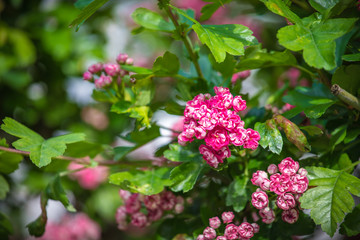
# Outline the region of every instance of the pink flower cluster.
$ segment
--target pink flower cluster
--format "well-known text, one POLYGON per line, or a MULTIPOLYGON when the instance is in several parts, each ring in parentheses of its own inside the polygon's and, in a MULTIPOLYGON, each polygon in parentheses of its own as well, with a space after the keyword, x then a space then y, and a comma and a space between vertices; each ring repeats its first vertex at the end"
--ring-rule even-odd
POLYGON ((246 79, 247 78, 250 76, 251 72, 250 70, 247 70, 243 71, 233 74, 231 80, 232 84, 236 84, 237 81, 246 79))
MULTIPOLYGON (((95 189, 103 182, 107 180, 108 174, 108 168, 103 166, 99 166, 92 168, 88 168, 71 173, 70 176, 72 179, 76 179, 78 181, 79 185, 85 189, 89 189, 90 190, 95 189)), ((82 168, 85 166, 72 162, 71 162, 68 167, 69 170, 77 170, 82 168)))
POLYGON ((221 221, 218 217, 214 217, 209 219, 209 226, 204 229, 203 233, 198 236, 196 240, 211 240, 216 238, 216 240, 226 240, 239 239, 243 240, 250 239, 254 236, 255 233, 259 232, 259 225, 255 223, 251 224, 247 222, 243 222, 238 226, 232 223, 234 218, 233 212, 222 212, 222 220, 224 224, 227 224, 225 228, 224 235, 222 236, 217 236, 216 229, 221 226, 221 221))
POLYGON ((277 167, 275 164, 270 164, 267 170, 270 175, 270 179, 268 178, 268 174, 264 171, 259 170, 254 173, 251 182, 255 185, 260 187, 252 195, 252 205, 256 208, 260 210, 259 213, 262 218, 262 221, 268 224, 275 220, 275 215, 273 210, 269 208, 269 199, 266 191, 274 192, 277 195, 276 200, 276 205, 283 210, 282 215, 282 220, 291 224, 297 221, 300 212, 295 208, 301 195, 307 190, 309 182, 307 176, 307 171, 303 168, 299 168, 299 163, 288 156, 280 162, 277 167), (279 169, 280 173, 277 173, 279 169))
POLYGON ((200 145, 199 150, 206 162, 212 167, 217 168, 220 163, 223 163, 224 159, 231 156, 229 145, 242 146, 253 150, 257 148, 260 137, 259 133, 250 128, 244 129, 244 123, 237 113, 246 109, 246 101, 239 96, 233 97, 228 88, 220 87, 214 87, 216 95, 212 97, 209 93, 197 95, 193 100, 187 102, 184 114, 184 130, 178 135, 178 141, 180 145, 184 145, 188 142, 192 142, 195 138, 200 139, 204 139, 206 145, 200 145))
POLYGON ((125 204, 118 208, 115 216, 118 226, 119 230, 126 230, 128 226, 129 222, 134 226, 141 228, 148 226, 153 222, 159 220, 163 216, 165 212, 178 214, 184 211, 184 199, 180 196, 176 196, 170 191, 164 191, 161 193, 153 195, 148 195, 148 196, 136 193, 133 194, 129 192, 124 190, 120 190, 119 194, 125 204))
POLYGON ((88 69, 83 75, 83 79, 95 83, 96 88, 105 88, 111 85, 115 80, 119 84, 124 76, 130 73, 121 68, 121 65, 133 65, 133 59, 129 58, 127 54, 121 53, 116 58, 117 63, 108 63, 104 64, 102 63, 98 63, 91 65, 88 69), (94 76, 98 76, 97 78, 94 76))
POLYGON ((85 213, 79 213, 74 215, 65 215, 59 223, 48 222, 46 226, 45 232, 42 237, 35 239, 44 240, 97 240, 101 238, 101 229, 99 225, 88 217, 85 213))

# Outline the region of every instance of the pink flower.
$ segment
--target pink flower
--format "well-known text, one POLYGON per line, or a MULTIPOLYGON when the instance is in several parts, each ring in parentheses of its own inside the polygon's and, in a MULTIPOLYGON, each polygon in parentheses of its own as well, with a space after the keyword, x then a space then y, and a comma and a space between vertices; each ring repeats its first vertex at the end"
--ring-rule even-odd
POLYGON ((147 222, 147 218, 143 213, 139 212, 135 213, 131 216, 131 224, 137 227, 141 228, 146 226, 147 222))
POLYGON ((306 176, 302 176, 298 174, 295 174, 291 179, 292 182, 291 191, 294 193, 302 194, 303 193, 307 190, 309 181, 308 182, 308 178, 306 176))
POLYGON ((223 212, 222 215, 222 219, 224 223, 230 223, 232 222, 234 218, 234 213, 230 211, 228 212, 223 212))
POLYGON ((260 184, 260 188, 265 191, 271 190, 270 189, 270 185, 271 181, 269 179, 265 178, 260 184))
POLYGON ((139 199, 138 198, 139 194, 133 194, 125 201, 126 212, 130 214, 136 213, 140 210, 141 206, 141 203, 139 199))
POLYGON ((270 178, 271 183, 270 184, 270 191, 272 191, 279 195, 286 192, 291 190, 292 188, 292 182, 290 181, 290 177, 287 175, 277 173, 270 176, 270 178))
POLYGON ((161 203, 160 205, 162 209, 166 211, 169 210, 173 209, 176 203, 176 199, 175 195, 171 192, 170 191, 166 191, 161 194, 161 203))
POLYGON ((122 201, 126 201, 132 194, 128 191, 121 189, 120 188, 119 193, 120 197, 124 200, 122 201))
POLYGON ((127 60, 126 58, 125 64, 128 65, 133 65, 134 61, 132 58, 128 58, 127 60))
POLYGON ((174 208, 174 212, 177 214, 179 214, 183 212, 184 210, 184 205, 182 204, 177 203, 174 208))
POLYGON ((299 213, 297 209, 293 208, 293 209, 286 210, 282 212, 282 219, 283 221, 291 224, 295 223, 298 219, 299 215, 299 213))
POLYGON ((221 87, 215 86, 214 89, 216 95, 229 94, 230 92, 230 90, 229 89, 225 87, 221 87))
POLYGON ((219 110, 223 110, 227 109, 231 107, 233 101, 233 97, 231 93, 229 91, 219 90, 223 92, 219 93, 211 99, 211 103, 212 107, 218 108, 219 110))
POLYGON ((276 202, 277 206, 282 209, 285 210, 287 210, 291 208, 294 208, 296 204, 296 201, 293 195, 289 193, 283 193, 285 194, 278 195, 276 202))
POLYGON ((127 215, 125 206, 121 206, 117 209, 115 217, 116 219, 117 225, 118 223, 118 227, 120 230, 124 230, 126 229, 128 225, 126 219, 127 215))
POLYGON ((206 240, 206 239, 203 234, 202 234, 198 235, 199 236, 195 239, 198 240, 206 240))
MULTIPOLYGON (((103 166, 96 166, 98 167, 90 168, 90 167, 73 173, 72 172, 70 176, 78 181, 79 184, 82 188, 91 190, 95 189, 103 182, 107 179, 108 175, 108 168, 103 166)), ((68 167, 69 170, 74 170, 79 169, 83 167, 83 165, 77 164, 73 162, 71 162, 68 167)))
POLYGON ((268 178, 268 174, 264 171, 260 170, 258 170, 254 173, 253 173, 251 181, 254 185, 259 186, 260 186, 260 185, 264 180, 268 178))
POLYGON ((108 63, 109 64, 105 64, 104 67, 105 72, 110 76, 114 76, 119 74, 120 70, 120 66, 118 64, 114 64, 108 63))
POLYGON ((201 126, 197 126, 195 129, 195 137, 198 139, 203 139, 205 138, 207 133, 205 129, 201 126))
POLYGON ((236 225, 232 224, 228 224, 225 229, 224 235, 227 239, 231 240, 234 239, 238 239, 239 236, 238 231, 238 227, 236 225))
POLYGON ((227 131, 224 129, 219 127, 215 127, 212 131, 209 131, 205 139, 206 144, 214 149, 218 151, 219 150, 223 147, 229 145, 229 139, 227 131))
POLYGON ((159 220, 162 216, 163 214, 163 210, 162 212, 161 208, 155 208, 157 209, 148 210, 148 213, 147 218, 151 221, 155 221, 159 220))
POLYGON ((274 164, 270 164, 267 169, 268 173, 272 175, 273 174, 277 173, 278 171, 278 169, 276 165, 274 164))
POLYGON ((89 81, 93 80, 93 76, 92 73, 88 72, 84 72, 83 77, 83 79, 89 81))
POLYGON ((147 209, 153 210, 159 208, 159 206, 161 202, 161 198, 159 194, 155 194, 157 195, 153 195, 145 196, 144 199, 144 205, 145 205, 147 209))
POLYGON ((267 194, 265 192, 258 189, 257 191, 252 194, 252 199, 251 201, 253 206, 258 209, 262 209, 266 207, 267 206, 269 202, 267 194))
POLYGON ((279 170, 280 172, 287 175, 295 175, 299 168, 299 164, 298 162, 293 160, 292 158, 288 157, 284 159, 283 159, 279 165, 278 164, 279 170))
POLYGON ((216 232, 213 228, 209 227, 207 227, 203 232, 203 236, 204 234, 205 239, 209 239, 210 240, 215 238, 216 236, 216 232))
POLYGON ((191 142, 194 140, 191 138, 186 137, 186 133, 184 132, 183 132, 179 134, 178 137, 178 141, 179 145, 184 146, 185 146, 187 142, 191 142))
POLYGON ((303 176, 307 176, 308 173, 306 169, 302 168, 301 167, 298 171, 299 175, 303 176))
POLYGON ((262 218, 262 221, 267 224, 268 224, 272 223, 275 219, 275 214, 273 210, 268 207, 266 207, 264 208, 259 210, 259 214, 262 218))
POLYGON ((103 67, 102 63, 98 63, 91 65, 88 69, 89 72, 93 74, 95 74, 99 72, 103 69, 103 67))
POLYGON ((218 217, 214 217, 209 219, 209 224, 211 228, 216 229, 221 225, 221 222, 219 218, 218 217))
POLYGON ((247 129, 246 130, 249 138, 247 140, 244 145, 244 148, 248 148, 254 150, 258 147, 259 143, 257 142, 260 140, 260 136, 258 132, 252 129, 249 128, 247 129))
POLYGON ((123 53, 121 53, 117 56, 116 61, 120 64, 125 64, 126 60, 128 59, 128 55, 123 53))
POLYGON ((224 236, 219 236, 215 239, 218 240, 226 240, 228 239, 224 236))
POLYGON ((253 226, 249 223, 247 222, 243 222, 243 224, 242 222, 238 228, 238 232, 240 236, 241 237, 247 239, 248 239, 254 236, 254 230, 253 226))
POLYGON ((237 112, 245 110, 247 106, 246 105, 246 101, 241 98, 243 97, 239 96, 235 96, 233 99, 232 106, 235 112, 237 112))
POLYGON ((252 223, 251 225, 253 226, 254 232, 255 233, 259 232, 260 228, 258 224, 256 223, 252 223))
POLYGON ((110 85, 112 81, 111 77, 109 76, 101 75, 97 80, 96 78, 94 82, 96 87, 97 88, 102 88, 110 85))
POLYGON ((212 167, 217 168, 219 163, 221 163, 216 155, 214 150, 212 148, 205 145, 200 145, 199 149, 200 155, 201 153, 203 155, 203 159, 212 167))
POLYGON ((235 83, 239 80, 243 80, 249 77, 251 73, 251 71, 250 70, 246 70, 244 71, 243 71, 233 74, 231 80, 232 84, 237 84, 235 83))

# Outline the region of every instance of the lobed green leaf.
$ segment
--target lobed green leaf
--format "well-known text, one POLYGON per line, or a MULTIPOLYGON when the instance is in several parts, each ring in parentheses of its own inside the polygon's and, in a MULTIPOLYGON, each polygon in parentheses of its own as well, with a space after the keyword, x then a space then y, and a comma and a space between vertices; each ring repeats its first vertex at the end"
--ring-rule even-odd
POLYGON ((280 154, 283 146, 283 140, 281 134, 276 125, 275 121, 272 118, 271 120, 267 120, 265 123, 261 123, 257 122, 254 129, 256 131, 258 131, 261 137, 259 143, 264 149, 268 147, 271 152, 278 154, 280 154))
POLYGON ((10 190, 9 185, 5 178, 1 175, 0 176, 0 199, 5 199, 7 194, 9 191, 10 190))
POLYGON ((170 180, 172 181, 171 190, 175 192, 183 191, 184 193, 190 191, 194 186, 199 176, 204 168, 204 163, 194 162, 185 162, 180 165, 176 167, 171 171, 170 176, 170 180))
POLYGON ((148 9, 144 8, 137 8, 131 15, 135 23, 136 23, 147 29, 159 31, 171 32, 175 30, 175 26, 170 22, 168 22, 159 14, 148 9))
POLYGON ((239 212, 243 210, 245 207, 249 197, 246 190, 246 187, 249 179, 245 177, 236 177, 230 185, 229 184, 228 191, 226 197, 226 206, 232 206, 235 212, 239 212))

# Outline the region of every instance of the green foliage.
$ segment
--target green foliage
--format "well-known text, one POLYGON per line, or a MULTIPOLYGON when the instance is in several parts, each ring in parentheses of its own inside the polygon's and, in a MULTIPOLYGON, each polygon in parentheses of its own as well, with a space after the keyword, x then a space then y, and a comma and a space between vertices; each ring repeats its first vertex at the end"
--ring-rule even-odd
POLYGON ((77 30, 91 15, 92 15, 101 7, 110 0, 94 0, 83 9, 77 17, 77 18, 72 21, 69 26, 71 28, 76 27, 77 30))
POLYGON ((360 61, 360 53, 354 53, 356 54, 352 54, 344 55, 343 54, 342 59, 349 62, 353 62, 360 61))
POLYGON ((309 2, 313 8, 314 8, 323 15, 325 19, 331 16, 335 16, 339 14, 349 6, 354 4, 354 1, 350 0, 329 0, 331 1, 325 0, 309 0, 309 2))
POLYGON ((283 101, 292 105, 296 106, 296 107, 284 113, 285 117, 289 118, 293 117, 303 111, 307 117, 312 118, 318 118, 322 116, 329 107, 336 103, 336 101, 334 97, 324 85, 318 83, 314 83, 312 88, 297 87, 295 90, 291 91, 285 96, 283 97, 283 101))
MULTIPOLYGON (((21 155, 14 153, 5 152, 0 150, 0 173, 10 174, 11 173, 17 169, 19 164, 22 160, 23 158, 21 155)), ((5 140, 6 139, 0 139, 0 146, 7 147, 8 147, 8 145, 5 140)))
POLYGON ((344 218, 346 213, 351 212, 354 206, 354 201, 350 193, 360 197, 360 180, 357 178, 343 171, 339 171, 318 167, 309 167, 308 169, 310 181, 308 186, 315 186, 315 188, 308 189, 300 199, 301 207, 307 209, 311 209, 311 216, 316 224, 321 224, 322 229, 330 236, 333 236, 337 228, 337 224, 341 222, 344 218))
POLYGON ((171 161, 180 162, 185 162, 194 161, 198 161, 196 162, 202 161, 202 158, 200 154, 194 151, 188 147, 183 147, 176 143, 169 145, 169 149, 164 151, 164 157, 171 161))
POLYGON ((247 193, 247 184, 249 180, 247 177, 239 177, 237 176, 230 185, 229 184, 228 191, 226 197, 226 206, 232 206, 235 212, 239 212, 243 210, 245 207, 247 203, 249 197, 247 193))
POLYGON ((158 57, 154 62, 152 70, 156 76, 169 76, 176 75, 178 72, 180 68, 180 63, 176 55, 173 54, 167 51, 166 51, 163 56, 164 57, 158 57))
POLYGON ((1 175, 0 176, 0 198, 1 200, 6 198, 6 196, 10 189, 8 183, 5 178, 1 175))
POLYGON ((42 167, 47 165, 51 162, 51 158, 60 156, 65 152, 66 148, 66 144, 78 142, 84 140, 85 135, 81 133, 77 133, 69 134, 51 138, 47 140, 43 139, 40 135, 14 120, 10 118, 6 118, 2 121, 5 123, 1 125, 1 129, 10 134, 19 138, 21 138, 12 144, 16 149, 30 152, 30 158, 34 164, 38 167, 42 167))
POLYGON ((166 21, 161 15, 148 9, 144 8, 138 8, 132 13, 131 17, 133 18, 134 22, 147 29, 159 31, 171 32, 175 30, 175 26, 171 23, 166 21))
POLYGON ((9 236, 9 235, 13 233, 13 228, 11 223, 7 217, 2 213, 0 211, 0 235, 1 239, 7 240, 9 236))
POLYGON ((259 143, 264 149, 268 147, 271 152, 278 154, 280 154, 283 146, 283 140, 281 134, 276 125, 276 122, 272 119, 268 120, 264 123, 262 123, 256 122, 254 130, 258 131, 261 137, 259 143))
POLYGON ((261 49, 261 45, 256 45, 258 46, 254 46, 248 47, 245 51, 245 56, 241 57, 239 62, 236 67, 237 70, 240 71, 262 68, 278 66, 293 66, 297 64, 297 62, 293 54, 286 50, 283 52, 279 52, 273 51, 269 52, 265 49, 261 49))
POLYGON ((109 182, 113 184, 118 185, 123 189, 133 192, 137 193, 141 193, 145 195, 151 195, 159 193, 163 191, 165 186, 169 186, 173 183, 169 178, 169 169, 165 168, 161 168, 155 169, 145 171, 137 170, 121 172, 112 174, 109 178, 109 182))
POLYGON ((318 136, 323 134, 323 132, 319 127, 313 126, 304 126, 300 127, 300 129, 304 130, 311 136, 318 136))
POLYGON ((339 144, 345 139, 347 131, 347 127, 349 127, 345 124, 346 125, 342 125, 335 129, 331 134, 332 135, 330 141, 330 146, 333 151, 335 147, 335 146, 339 144))
POLYGON ((48 199, 45 192, 43 192, 41 196, 40 205, 41 203, 41 212, 40 216, 30 223, 25 226, 28 228, 29 234, 33 236, 38 237, 42 236, 44 234, 47 221, 47 216, 46 207, 48 200, 48 199))
POLYGON ((172 181, 171 190, 176 192, 183 191, 184 193, 190 191, 194 186, 205 166, 203 162, 185 162, 178 166, 173 169, 170 174, 170 180, 172 181))
POLYGON ((347 236, 354 236, 359 234, 360 232, 360 224, 359 226, 360 218, 360 205, 357 205, 353 210, 351 213, 347 214, 345 218, 343 223, 340 226, 340 233, 347 236))
POLYGON ((45 190, 47 198, 50 199, 56 200, 61 202, 68 211, 72 212, 76 212, 76 210, 72 204, 70 202, 67 197, 64 189, 61 183, 60 177, 58 176, 56 176, 48 185, 45 190))
POLYGON ((231 0, 205 0, 205 2, 210 2, 210 4, 205 5, 201 10, 200 22, 201 21, 205 21, 211 18, 211 17, 220 7, 224 7, 224 4, 231 2, 231 0))
POLYGON ((343 66, 339 67, 334 74, 332 78, 332 84, 337 84, 342 88, 354 95, 358 95, 358 90, 360 87, 360 81, 358 81, 358 80, 360 73, 360 65, 359 65, 351 64, 353 65, 343 66))
POLYGON ((64 154, 65 155, 78 158, 89 156, 90 158, 94 158, 96 156, 100 153, 104 151, 105 147, 103 145, 89 142, 84 141, 80 141, 82 142, 79 142, 68 144, 66 150, 64 154))

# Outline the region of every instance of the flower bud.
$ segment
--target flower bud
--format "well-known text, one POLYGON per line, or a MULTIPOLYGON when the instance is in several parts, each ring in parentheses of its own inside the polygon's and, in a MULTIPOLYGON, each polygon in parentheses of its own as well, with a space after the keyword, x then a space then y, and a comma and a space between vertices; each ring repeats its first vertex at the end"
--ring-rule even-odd
POLYGON ((128 55, 123 53, 121 53, 117 56, 116 61, 120 64, 125 64, 126 60, 128 59, 128 55))
POLYGON ((92 65, 88 68, 88 71, 93 74, 95 74, 101 71, 103 67, 102 63, 97 63, 92 65))
POLYGON ((268 173, 272 175, 273 174, 277 173, 278 171, 278 169, 276 165, 274 164, 270 164, 267 169, 268 173))
POLYGON ((214 217, 209 219, 209 223, 210 227, 215 228, 213 229, 217 229, 221 224, 221 222, 219 218, 218 217, 214 217))
POLYGON ((84 72, 83 77, 84 80, 91 81, 93 80, 93 76, 92 73, 91 73, 87 71, 88 72, 84 72))

